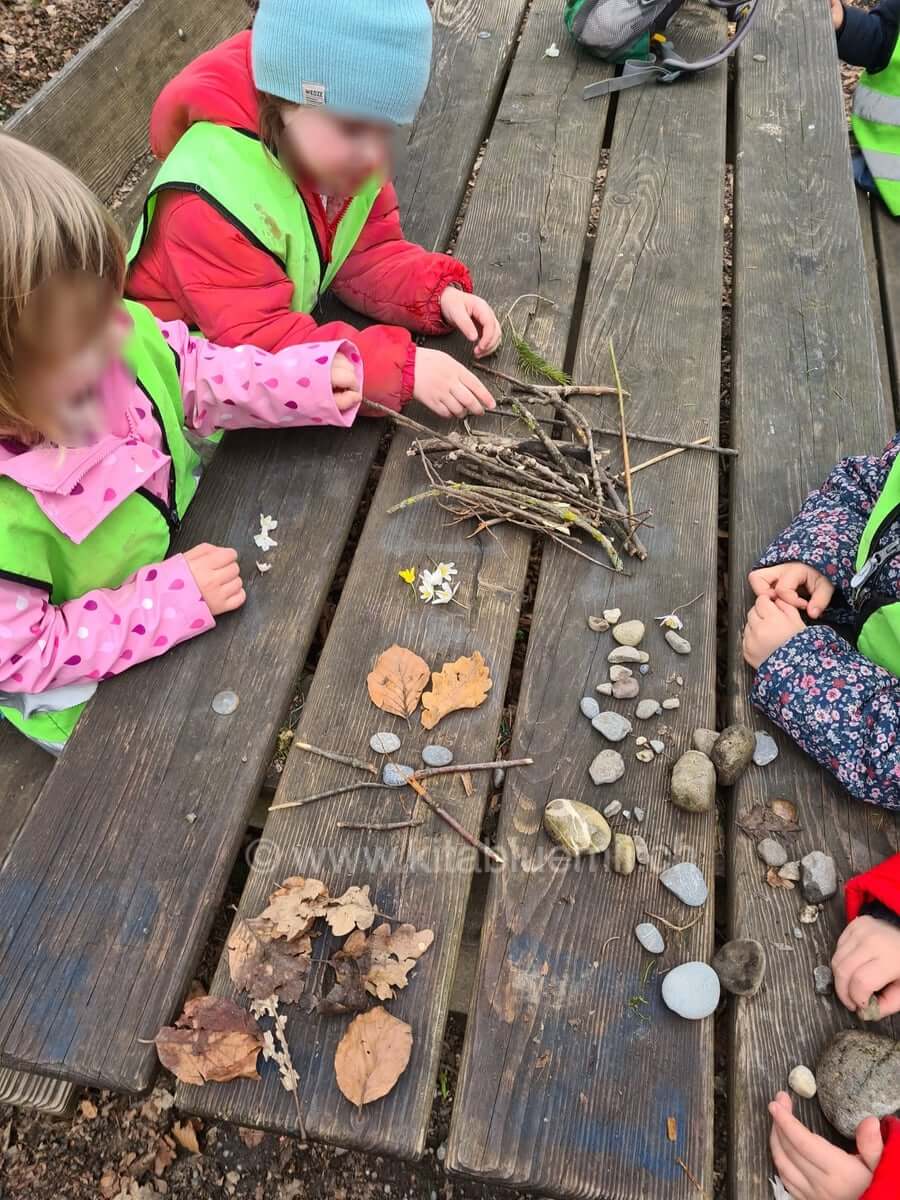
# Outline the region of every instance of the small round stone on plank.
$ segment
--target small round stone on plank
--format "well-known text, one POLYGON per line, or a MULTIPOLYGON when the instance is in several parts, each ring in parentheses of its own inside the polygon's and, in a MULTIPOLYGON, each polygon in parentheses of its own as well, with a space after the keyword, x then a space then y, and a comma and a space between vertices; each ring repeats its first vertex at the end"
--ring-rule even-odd
POLYGON ((224 716, 233 714, 239 705, 239 698, 236 692, 229 690, 223 690, 214 696, 211 706, 212 710, 218 715, 224 716))

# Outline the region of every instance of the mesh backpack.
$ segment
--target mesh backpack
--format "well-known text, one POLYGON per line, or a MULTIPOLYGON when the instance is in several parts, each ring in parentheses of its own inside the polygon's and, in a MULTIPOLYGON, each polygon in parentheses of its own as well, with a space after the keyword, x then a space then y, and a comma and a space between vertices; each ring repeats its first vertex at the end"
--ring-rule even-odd
POLYGON ((588 99, 652 81, 672 82, 683 74, 695 74, 717 65, 729 56, 747 36, 760 0, 707 0, 712 7, 729 11, 729 19, 738 22, 733 36, 715 53, 691 63, 682 58, 665 36, 665 29, 685 0, 567 0, 565 11, 566 25, 576 42, 604 61, 625 64, 622 75, 585 87, 584 98, 588 99))

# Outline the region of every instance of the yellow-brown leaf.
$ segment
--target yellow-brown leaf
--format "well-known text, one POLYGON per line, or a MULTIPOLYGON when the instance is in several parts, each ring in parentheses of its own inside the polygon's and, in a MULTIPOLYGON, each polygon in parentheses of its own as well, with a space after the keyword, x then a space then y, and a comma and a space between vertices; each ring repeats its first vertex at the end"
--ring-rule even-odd
POLYGON ((407 719, 415 710, 431 673, 426 661, 412 651, 395 644, 381 654, 367 678, 368 693, 373 703, 382 710, 407 719))
POLYGON ((230 1000, 206 996, 188 1002, 174 1026, 161 1028, 155 1040, 160 1062, 183 1082, 200 1086, 208 1081, 227 1082, 238 1077, 257 1078, 256 1062, 264 1041, 259 1026, 250 1014, 230 1000))
POLYGON ((430 731, 446 716, 454 711, 477 708, 484 702, 492 686, 489 669, 482 655, 476 651, 469 657, 462 657, 451 663, 445 663, 440 672, 432 673, 432 689, 422 696, 422 726, 430 731))
POLYGON ((390 1092, 407 1067, 413 1042, 411 1027, 379 1007, 357 1016, 352 1022, 338 1045, 335 1056, 335 1070, 338 1085, 343 1095, 352 1103, 360 1107, 384 1097, 390 1092))

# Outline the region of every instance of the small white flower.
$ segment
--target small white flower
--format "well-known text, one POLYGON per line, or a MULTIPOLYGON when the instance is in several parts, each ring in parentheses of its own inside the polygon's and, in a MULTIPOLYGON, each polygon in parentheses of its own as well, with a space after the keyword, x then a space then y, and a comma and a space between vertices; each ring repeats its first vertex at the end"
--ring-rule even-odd
POLYGON ((258 548, 265 552, 270 550, 279 544, 269 536, 271 531, 278 527, 278 521, 269 516, 260 514, 260 533, 255 535, 253 539, 258 548))
POLYGON ((256 566, 258 570, 261 574, 265 574, 272 569, 272 564, 267 562, 263 562, 257 561, 256 566))
POLYGON ((557 44, 555 42, 545 50, 545 57, 554 58, 558 58, 561 52, 557 44))
POLYGON ((433 577, 446 582, 458 574, 457 569, 454 562, 446 563, 438 563, 433 573, 433 577))
POLYGON ((432 602, 435 597, 435 588, 436 584, 429 572, 423 572, 420 576, 418 589, 420 598, 423 602, 428 603, 432 602))
POLYGON ((449 603, 453 600, 460 585, 453 586, 447 581, 436 591, 433 604, 438 605, 449 603))
POLYGON ((663 628, 675 631, 681 631, 684 627, 684 623, 676 614, 672 613, 656 618, 663 628))

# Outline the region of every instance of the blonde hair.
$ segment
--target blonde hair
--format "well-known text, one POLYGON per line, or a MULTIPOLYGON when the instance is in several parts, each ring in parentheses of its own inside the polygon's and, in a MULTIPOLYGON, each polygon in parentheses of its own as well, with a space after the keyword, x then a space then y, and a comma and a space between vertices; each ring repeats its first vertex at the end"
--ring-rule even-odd
POLYGON ((125 246, 116 222, 87 186, 62 164, 36 148, 0 132, 0 425, 31 436, 36 429, 17 401, 14 382, 16 358, 21 350, 21 323, 26 307, 39 288, 57 278, 79 276, 107 283, 116 294, 122 294, 125 270, 125 246))

